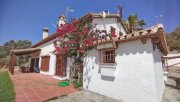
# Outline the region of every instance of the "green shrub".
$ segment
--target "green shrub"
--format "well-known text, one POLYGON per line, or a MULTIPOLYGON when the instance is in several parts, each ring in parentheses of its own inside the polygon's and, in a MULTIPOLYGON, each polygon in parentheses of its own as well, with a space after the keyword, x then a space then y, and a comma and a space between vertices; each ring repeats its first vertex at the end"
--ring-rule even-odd
POLYGON ((66 87, 64 86, 69 86, 70 83, 67 81, 61 81, 63 82, 59 82, 58 85, 59 86, 66 87))
POLYGON ((82 82, 75 82, 74 87, 75 88, 83 87, 82 86, 82 82))

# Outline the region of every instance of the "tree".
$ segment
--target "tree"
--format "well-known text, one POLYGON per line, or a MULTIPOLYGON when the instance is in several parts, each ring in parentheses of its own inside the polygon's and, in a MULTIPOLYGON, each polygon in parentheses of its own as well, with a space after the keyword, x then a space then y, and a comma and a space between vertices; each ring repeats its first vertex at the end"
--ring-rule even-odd
POLYGON ((145 21, 143 20, 139 20, 137 14, 131 14, 133 15, 129 15, 127 18, 127 20, 123 20, 123 23, 129 32, 137 31, 138 30, 142 30, 144 25, 146 25, 145 21))
POLYGON ((8 58, 9 61, 9 57, 8 57, 11 50, 14 49, 23 49, 27 48, 31 46, 31 42, 27 40, 19 40, 17 41, 11 40, 6 42, 2 45, 4 46, 0 46, 0 59, 4 59, 8 58))
POLYGON ((3 46, 1 47, 0 48, 0 59, 3 58, 5 58, 7 55, 6 51, 3 46))
POLYGON ((4 48, 11 50, 9 49, 15 49, 16 47, 16 42, 13 40, 11 40, 5 43, 4 44, 4 48))
POLYGON ((19 49, 23 49, 27 48, 31 46, 31 42, 27 40, 18 40, 16 43, 16 48, 19 49))
POLYGON ((129 28, 131 32, 136 30, 138 23, 138 18, 136 14, 132 15, 129 15, 127 19, 128 19, 129 24, 129 28))
POLYGON ((144 20, 140 20, 139 22, 138 20, 138 24, 141 30, 144 28, 142 27, 146 25, 146 24, 144 20))
POLYGON ((176 51, 180 52, 180 25, 178 28, 177 26, 175 30, 171 32, 166 34, 166 37, 167 43, 170 47, 171 52, 173 50, 178 50, 176 51))

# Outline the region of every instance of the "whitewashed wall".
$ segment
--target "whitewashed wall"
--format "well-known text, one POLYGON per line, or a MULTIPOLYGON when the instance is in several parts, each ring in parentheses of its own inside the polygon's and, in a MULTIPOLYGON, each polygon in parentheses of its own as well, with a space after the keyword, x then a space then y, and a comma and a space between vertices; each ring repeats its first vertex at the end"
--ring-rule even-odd
POLYGON ((56 66, 56 55, 55 55, 51 53, 50 55, 49 68, 49 75, 54 75, 55 74, 56 66))
POLYGON ((154 64, 155 80, 156 78, 155 82, 156 84, 157 98, 158 101, 156 102, 161 102, 162 97, 164 92, 165 86, 163 76, 163 70, 161 58, 163 56, 161 52, 157 49, 154 51, 153 50, 154 64))
POLYGON ((74 61, 74 59, 69 57, 67 59, 67 64, 66 68, 68 69, 66 69, 67 79, 71 78, 70 77, 70 69, 74 61))
POLYGON ((117 38, 119 35, 119 31, 121 31, 124 35, 127 34, 123 28, 121 24, 122 23, 117 23, 116 20, 116 18, 94 18, 92 24, 97 24, 96 28, 100 30, 107 30, 107 32, 111 32, 110 31, 111 26, 115 28, 116 30, 117 35, 118 33, 117 38))
MULTIPOLYGON (((114 71, 114 77, 107 76, 103 76, 101 73, 101 67, 99 63, 99 53, 96 49, 91 50, 84 60, 83 79, 83 88, 100 94, 120 100, 122 100, 125 102, 158 102, 160 96, 162 96, 162 87, 158 90, 156 89, 160 87, 159 84, 163 84, 161 82, 157 84, 156 83, 157 81, 161 81, 162 75, 158 73, 162 73, 160 72, 155 73, 161 69, 155 70, 156 69, 154 68, 159 66, 159 60, 154 60, 153 51, 152 45, 150 39, 149 41, 148 39, 146 44, 142 44, 140 40, 136 40, 138 41, 134 41, 123 43, 118 45, 118 49, 116 49, 116 55, 115 60, 117 65, 115 66, 114 71), (156 66, 153 64, 157 62, 156 66)), ((111 72, 112 74, 112 69, 111 72)))
POLYGON ((42 49, 41 50, 40 56, 45 56, 51 54, 49 53, 55 50, 55 48, 53 44, 54 40, 52 40, 39 46, 38 48, 42 49))
POLYGON ((52 40, 48 42, 43 44, 37 48, 40 48, 41 49, 40 56, 39 64, 39 68, 41 68, 41 56, 50 56, 49 67, 49 71, 46 72, 41 70, 40 71, 41 74, 50 75, 54 75, 55 71, 56 56, 51 53, 51 52, 55 50, 53 43, 54 40, 52 40))
POLYGON ((50 75, 54 76, 52 77, 60 80, 62 80, 69 79, 70 69, 71 64, 72 66, 72 59, 68 57, 67 59, 67 63, 65 67, 67 68, 66 71, 66 76, 64 77, 57 76, 55 75, 56 67, 56 55, 55 55, 51 52, 55 50, 53 43, 55 41, 53 40, 50 41, 38 47, 39 48, 41 49, 39 64, 39 67, 41 67, 41 56, 46 56, 46 55, 50 56, 49 67, 49 71, 45 72, 46 71, 41 71, 40 69, 40 72, 41 74, 50 75))

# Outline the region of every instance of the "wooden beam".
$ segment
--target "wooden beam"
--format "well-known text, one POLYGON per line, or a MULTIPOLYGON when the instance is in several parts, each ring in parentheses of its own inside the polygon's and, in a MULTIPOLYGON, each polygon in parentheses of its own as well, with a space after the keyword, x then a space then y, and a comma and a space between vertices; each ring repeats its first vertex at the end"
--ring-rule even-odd
POLYGON ((12 54, 11 53, 9 66, 9 71, 13 76, 14 72, 14 67, 16 63, 16 55, 12 54))
POLYGON ((153 43, 157 43, 156 44, 160 42, 159 38, 157 37, 153 38, 151 38, 151 42, 153 43))
POLYGON ((141 40, 142 44, 146 44, 146 38, 144 37, 145 38, 141 38, 141 40))
POLYGON ((180 58, 180 54, 179 56, 175 56, 163 57, 165 59, 173 59, 180 58))

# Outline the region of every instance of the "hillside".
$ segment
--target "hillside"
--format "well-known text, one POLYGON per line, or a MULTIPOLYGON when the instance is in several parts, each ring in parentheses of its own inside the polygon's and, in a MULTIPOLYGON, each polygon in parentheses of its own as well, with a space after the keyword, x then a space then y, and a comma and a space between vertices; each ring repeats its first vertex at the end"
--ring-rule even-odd
POLYGON ((180 26, 177 26, 179 27, 175 27, 177 28, 173 31, 169 33, 166 33, 166 38, 167 42, 170 47, 170 51, 176 50, 176 51, 180 52, 180 26))

